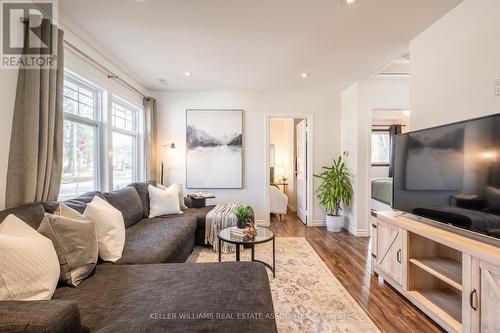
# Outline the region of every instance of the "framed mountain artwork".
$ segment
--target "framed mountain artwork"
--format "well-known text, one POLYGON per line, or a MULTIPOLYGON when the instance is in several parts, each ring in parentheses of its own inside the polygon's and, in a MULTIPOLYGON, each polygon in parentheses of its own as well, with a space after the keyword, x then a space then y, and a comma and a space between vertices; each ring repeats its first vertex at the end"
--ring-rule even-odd
POLYGON ((192 189, 238 189, 243 188, 243 110, 209 109, 211 110, 190 109, 186 111, 186 187, 192 189))

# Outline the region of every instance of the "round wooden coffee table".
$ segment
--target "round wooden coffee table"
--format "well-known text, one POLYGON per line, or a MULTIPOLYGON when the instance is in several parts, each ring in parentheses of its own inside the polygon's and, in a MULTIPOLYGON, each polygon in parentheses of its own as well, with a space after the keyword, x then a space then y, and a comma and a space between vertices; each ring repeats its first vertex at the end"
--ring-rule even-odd
POLYGON ((260 226, 256 226, 257 231, 257 235, 252 239, 244 239, 232 237, 230 231, 231 227, 227 227, 219 231, 217 235, 218 239, 219 262, 221 262, 222 241, 230 243, 235 244, 236 248, 236 261, 240 261, 240 245, 250 245, 251 249, 251 261, 253 261, 261 263, 270 269, 275 277, 275 236, 273 232, 269 228, 260 226), (255 259, 255 245, 272 241, 273 245, 273 261, 272 265, 262 261, 255 259))

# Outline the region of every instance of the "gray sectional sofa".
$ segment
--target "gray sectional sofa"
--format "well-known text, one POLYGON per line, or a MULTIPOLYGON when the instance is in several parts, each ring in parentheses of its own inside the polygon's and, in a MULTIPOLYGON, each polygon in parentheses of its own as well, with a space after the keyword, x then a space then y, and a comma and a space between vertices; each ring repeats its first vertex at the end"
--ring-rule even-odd
MULTIPOLYGON (((149 200, 147 188, 150 183, 136 183, 120 190, 106 193, 91 192, 64 203, 82 213, 94 196, 99 195, 123 213, 126 230, 126 240, 122 257, 115 263, 99 263, 92 275, 82 282, 78 287, 59 285, 50 301, 0 301, 0 332, 277 332, 268 277, 264 266, 254 262, 234 262, 195 264, 184 263, 196 244, 202 245, 204 241, 205 216, 213 207, 187 208, 182 215, 149 218, 149 200)), ((53 212, 58 206, 57 201, 31 204, 0 212, 0 222, 9 214, 15 215, 36 229, 43 218, 44 212, 53 212)))

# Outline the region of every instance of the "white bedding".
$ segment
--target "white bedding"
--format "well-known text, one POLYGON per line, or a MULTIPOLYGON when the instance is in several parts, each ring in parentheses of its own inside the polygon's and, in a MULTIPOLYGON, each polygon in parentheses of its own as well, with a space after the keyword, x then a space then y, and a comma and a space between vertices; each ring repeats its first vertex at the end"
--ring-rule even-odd
POLYGON ((269 190, 270 196, 270 211, 271 213, 284 215, 287 213, 288 199, 288 198, 278 187, 271 185, 269 190))

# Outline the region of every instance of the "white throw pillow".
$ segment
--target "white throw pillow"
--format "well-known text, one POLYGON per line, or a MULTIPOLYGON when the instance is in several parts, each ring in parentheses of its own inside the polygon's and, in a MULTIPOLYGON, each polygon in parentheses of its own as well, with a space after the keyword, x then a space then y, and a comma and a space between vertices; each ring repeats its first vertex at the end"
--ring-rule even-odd
POLYGON ((172 186, 164 190, 158 188, 151 185, 148 185, 148 190, 150 201, 150 211, 149 218, 165 215, 180 214, 183 212, 180 209, 178 191, 178 186, 172 186))
POLYGON ((100 258, 105 261, 115 262, 122 257, 125 241, 125 226, 122 213, 102 198, 95 196, 92 201, 88 203, 83 215, 95 223, 96 234, 98 243, 98 250, 100 258))
POLYGON ((17 301, 46 300, 51 299, 58 283, 60 272, 60 268, 57 255, 51 240, 45 237, 32 228, 14 215, 10 214, 0 225, 0 301, 19 300, 17 301))
POLYGON ((166 190, 173 187, 177 187, 178 191, 179 201, 180 209, 185 209, 189 208, 185 205, 184 201, 183 188, 182 184, 176 183, 175 183, 168 187, 168 188, 160 184, 157 184, 157 187, 162 190, 166 190))

